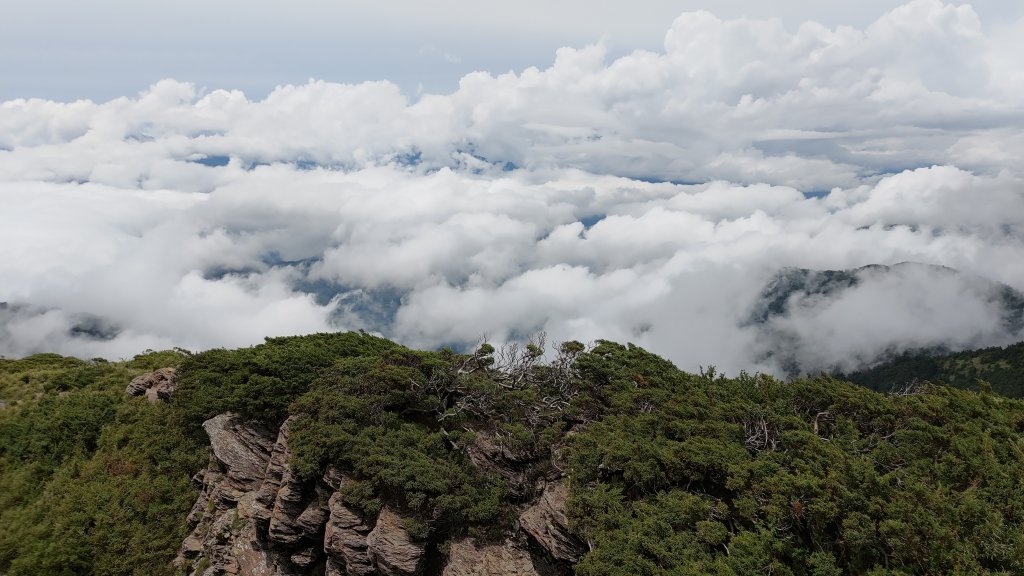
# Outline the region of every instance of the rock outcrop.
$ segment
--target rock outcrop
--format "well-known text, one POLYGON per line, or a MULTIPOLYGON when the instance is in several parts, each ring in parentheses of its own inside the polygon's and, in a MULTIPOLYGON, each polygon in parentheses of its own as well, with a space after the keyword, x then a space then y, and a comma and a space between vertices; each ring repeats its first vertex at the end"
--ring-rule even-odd
POLYGON ((474 441, 466 447, 468 456, 475 466, 487 472, 497 473, 505 479, 513 498, 519 499, 525 496, 532 488, 528 472, 529 466, 524 464, 533 459, 533 455, 511 451, 497 442, 491 434, 485 431, 480 430, 475 433, 474 441))
MULTIPOLYGON (((262 483, 256 494, 253 515, 257 522, 266 532, 269 541, 289 547, 304 545, 303 549, 319 544, 321 533, 329 515, 328 502, 333 490, 319 482, 315 483, 303 482, 289 467, 291 452, 288 445, 291 423, 290 418, 282 424, 265 469, 262 483)), ((306 561, 306 553, 299 557, 300 564, 306 561)))
MULTIPOLYGON (((360 517, 343 503, 340 492, 335 492, 330 498, 328 504, 329 514, 324 533, 324 550, 327 556, 326 576, 368 576, 375 573, 373 562, 368 553, 367 537, 373 528, 366 525, 360 517)), ((335 474, 330 473, 324 477, 329 482, 335 474)), ((339 489, 343 480, 339 479, 334 487, 339 489)))
POLYGON ((151 403, 160 400, 168 400, 177 388, 178 380, 176 368, 168 367, 144 374, 133 379, 126 388, 125 393, 131 396, 145 396, 151 403))
POLYGON ((538 501, 523 512, 520 516, 520 527, 541 547, 555 559, 572 563, 578 562, 584 551, 583 545, 574 537, 569 529, 565 510, 568 489, 564 480, 546 484, 538 501))
MULTIPOLYGON (((209 419, 202 425, 210 438, 211 452, 210 465, 192 479, 202 490, 187 520, 193 531, 183 542, 175 563, 188 576, 238 575, 245 576, 417 576, 425 573, 447 576, 545 576, 567 572, 554 564, 577 561, 583 551, 568 530, 565 512, 566 485, 561 480, 542 485, 537 502, 526 506, 520 517, 521 532, 502 544, 480 544, 468 539, 451 544, 446 564, 442 555, 410 537, 405 520, 395 509, 385 506, 376 518, 366 516, 344 504, 344 487, 350 480, 343 471, 331 467, 322 478, 302 479, 288 466, 292 456, 288 441, 295 421, 287 419, 277 432, 229 413, 209 419), (545 553, 533 558, 524 544, 529 537, 545 553)), ((534 486, 524 487, 528 474, 515 468, 520 456, 505 452, 485 437, 469 450, 475 463, 520 484, 523 502, 537 492, 534 486)))
MULTIPOLYGON (((225 469, 224 477, 238 492, 249 492, 259 487, 263 480, 270 456, 270 450, 273 445, 269 431, 260 424, 243 422, 239 417, 231 414, 222 414, 204 422, 203 427, 209 437, 213 456, 225 469)), ((231 500, 237 501, 239 494, 231 500)))
POLYGON ((539 576, 528 552, 514 543, 508 542, 503 545, 491 545, 479 547, 469 538, 451 544, 448 562, 443 571, 441 576, 539 576))
POLYGON ((386 507, 380 513, 374 528, 367 536, 368 555, 371 561, 380 573, 385 576, 411 576, 418 573, 424 556, 424 545, 413 542, 402 522, 402 518, 386 507))
POLYGON ((210 439, 212 453, 209 467, 192 479, 201 486, 202 491, 187 519, 193 530, 183 543, 174 563, 188 574, 198 576, 226 574, 245 576, 291 576, 299 574, 286 554, 270 549, 258 535, 252 512, 257 490, 262 482, 273 444, 271 433, 259 424, 247 422, 232 414, 223 414, 205 422, 204 427, 210 439))

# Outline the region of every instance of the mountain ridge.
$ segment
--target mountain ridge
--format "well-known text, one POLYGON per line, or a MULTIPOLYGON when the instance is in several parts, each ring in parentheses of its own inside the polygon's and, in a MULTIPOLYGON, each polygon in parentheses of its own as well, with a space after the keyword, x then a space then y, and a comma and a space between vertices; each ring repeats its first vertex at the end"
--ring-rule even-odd
POLYGON ((499 562, 541 575, 750 574, 769 566, 776 575, 973 573, 996 574, 1024 570, 1024 500, 1015 480, 1024 474, 1018 446, 1024 442, 1024 403, 983 390, 976 392, 928 383, 886 395, 828 377, 783 381, 759 373, 727 378, 709 370, 693 375, 638 347, 602 341, 591 347, 568 341, 546 363, 539 342, 513 348, 480 347, 471 354, 412 350, 368 334, 346 333, 269 339, 257 347, 229 350, 152 352, 125 362, 84 361, 52 355, 0 361, 0 395, 13 401, 0 411, 0 481, 11 489, 0 496, 0 571, 10 576, 45 574, 185 574, 320 575, 332 561, 338 574, 470 575, 499 562))

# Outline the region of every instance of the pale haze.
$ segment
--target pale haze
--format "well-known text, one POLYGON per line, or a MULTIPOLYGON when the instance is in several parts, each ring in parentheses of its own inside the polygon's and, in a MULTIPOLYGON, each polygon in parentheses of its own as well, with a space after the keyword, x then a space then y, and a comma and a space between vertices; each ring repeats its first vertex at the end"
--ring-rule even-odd
POLYGON ((804 370, 851 369, 903 350, 941 346, 953 349, 1010 343, 1024 337, 1002 317, 996 286, 1024 289, 1024 15, 1016 2, 911 3, 654 2, 639 15, 611 3, 520 4, 494 9, 483 3, 294 3, 287 11, 267 3, 37 3, 7 6, 0 32, 0 322, 0 355, 17 356, 40 351, 118 358, 149 348, 243 346, 277 335, 362 328, 416 347, 470 347, 485 337, 497 343, 545 330, 551 340, 603 338, 637 343, 690 369, 713 364, 726 371, 782 369, 765 342, 783 333, 804 370), (925 264, 866 274, 857 286, 824 299, 804 299, 765 324, 749 321, 765 286, 785 268, 842 269, 906 262, 925 264))

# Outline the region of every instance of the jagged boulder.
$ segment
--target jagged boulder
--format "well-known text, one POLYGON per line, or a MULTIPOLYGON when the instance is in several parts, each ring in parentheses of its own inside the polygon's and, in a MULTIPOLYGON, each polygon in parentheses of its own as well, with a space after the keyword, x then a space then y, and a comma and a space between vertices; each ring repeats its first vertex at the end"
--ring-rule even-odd
POLYGON ((503 545, 493 545, 478 547, 472 539, 464 539, 452 544, 450 549, 448 562, 443 571, 442 576, 539 576, 528 552, 512 542, 508 542, 503 545))
POLYGON ((178 380, 177 371, 174 367, 163 368, 138 376, 129 383, 125 391, 129 396, 140 396, 145 395, 150 402, 155 402, 159 400, 168 400, 177 388, 178 380))
POLYGON ((263 480, 271 450, 274 444, 271 433, 259 423, 245 422, 236 415, 227 412, 210 419, 202 424, 209 437, 214 458, 225 468, 225 476, 235 490, 240 492, 251 491, 258 487, 263 480))
POLYGON ((368 556, 373 564, 383 576, 412 576, 420 572, 425 549, 422 544, 414 542, 402 524, 402 518, 385 506, 379 515, 375 526, 366 539, 368 556))
POLYGON ((307 568, 313 565, 319 560, 322 555, 320 548, 314 545, 308 545, 291 554, 289 558, 292 564, 301 569, 307 568))
POLYGON ((331 491, 322 485, 318 483, 314 487, 313 492, 302 512, 293 522, 294 528, 304 538, 309 539, 318 538, 329 516, 329 500, 332 495, 331 491))
POLYGON ((584 551, 582 543, 570 532, 565 511, 568 489, 564 480, 545 485, 541 496, 536 503, 526 509, 520 516, 520 526, 532 539, 555 559, 572 563, 577 563, 584 551))

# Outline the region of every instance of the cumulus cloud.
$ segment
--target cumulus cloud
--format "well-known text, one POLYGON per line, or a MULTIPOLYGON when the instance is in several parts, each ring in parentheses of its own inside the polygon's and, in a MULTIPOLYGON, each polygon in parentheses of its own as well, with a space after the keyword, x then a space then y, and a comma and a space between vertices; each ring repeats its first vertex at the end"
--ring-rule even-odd
POLYGON ((1024 188, 1021 183, 1019 65, 1004 57, 1013 35, 986 35, 971 7, 915 0, 861 30, 807 23, 792 31, 776 20, 723 20, 707 12, 685 13, 672 23, 660 52, 639 51, 611 60, 602 45, 561 49, 550 67, 500 75, 469 74, 454 93, 410 99, 388 81, 346 85, 317 81, 279 88, 262 100, 165 79, 139 95, 102 103, 17 100, 0 103, 0 302, 0 355, 52 350, 86 356, 125 356, 145 348, 239 346, 277 335, 362 327, 416 346, 469 345, 484 336, 501 342, 544 329, 555 339, 616 339, 639 343, 690 368, 713 363, 724 369, 784 370, 793 357, 807 370, 843 367, 911 347, 987 345, 1020 338, 1019 328, 1001 323, 1002 305, 977 278, 1024 290, 1024 188), (781 268, 844 269, 908 261, 953 268, 960 274, 895 269, 828 296, 797 298, 784 314, 755 324, 749 321, 781 268), (787 342, 795 348, 785 355, 765 343, 787 342))

